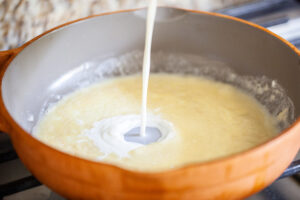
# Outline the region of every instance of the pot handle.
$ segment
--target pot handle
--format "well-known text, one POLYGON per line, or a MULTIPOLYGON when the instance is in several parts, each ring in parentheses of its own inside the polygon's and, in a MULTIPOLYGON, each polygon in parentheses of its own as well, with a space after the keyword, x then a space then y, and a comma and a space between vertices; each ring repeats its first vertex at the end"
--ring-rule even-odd
MULTIPOLYGON (((19 48, 15 49, 14 49, 6 51, 0 51, 0 81, 2 82, 3 77, 6 69, 8 65, 12 59, 20 50, 19 48)), ((8 124, 5 115, 6 117, 7 113, 4 113, 5 109, 5 108, 2 97, 2 88, 0 87, 0 98, 1 96, 0 103, 0 132, 10 133, 10 128, 8 124)), ((2 83, 0 83, 0 85, 1 87, 2 83)))

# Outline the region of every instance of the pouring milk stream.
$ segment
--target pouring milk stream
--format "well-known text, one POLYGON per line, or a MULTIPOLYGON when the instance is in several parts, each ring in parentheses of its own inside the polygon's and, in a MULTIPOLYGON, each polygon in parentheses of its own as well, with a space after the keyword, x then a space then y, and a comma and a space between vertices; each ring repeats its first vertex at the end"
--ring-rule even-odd
POLYGON ((151 48, 153 31, 155 20, 156 11, 157 5, 157 0, 150 0, 148 8, 146 28, 145 43, 143 62, 142 85, 142 94, 141 117, 141 121, 140 128, 135 128, 131 130, 124 135, 124 139, 130 142, 138 143, 143 144, 149 144, 158 141, 162 135, 160 131, 157 127, 147 127, 147 105, 148 85, 150 72, 151 58, 151 48))
POLYGON ((94 127, 86 132, 86 136, 95 142, 98 147, 102 149, 105 157, 111 153, 114 153, 121 157, 127 157, 129 152, 142 146, 145 145, 156 142, 165 141, 173 137, 175 132, 173 125, 169 122, 157 116, 147 116, 147 103, 148 85, 150 72, 151 52, 151 47, 153 31, 157 6, 157 0, 150 0, 148 8, 147 17, 146 28, 145 43, 143 63, 142 84, 142 99, 141 112, 140 116, 136 115, 132 115, 118 116, 102 120, 94 124, 94 127))
POLYGON ((150 71, 151 57, 151 47, 153 31, 155 19, 157 4, 157 0, 150 0, 150 3, 148 8, 147 21, 145 45, 143 63, 143 77, 142 96, 142 100, 141 119, 140 136, 144 137, 146 134, 147 113, 147 100, 148 84, 150 71))
POLYGON ((118 116, 102 120, 94 124, 94 127, 86 132, 86 136, 97 143, 97 145, 104 152, 105 156, 114 153, 122 157, 126 157, 129 152, 144 145, 150 144, 156 142, 164 141, 173 137, 175 132, 172 124, 169 122, 162 119, 158 116, 147 115, 147 103, 148 85, 150 72, 151 52, 151 45, 156 12, 157 4, 157 0, 150 0, 148 8, 146 27, 145 43, 143 63, 142 84, 142 94, 141 115, 130 115, 118 116))

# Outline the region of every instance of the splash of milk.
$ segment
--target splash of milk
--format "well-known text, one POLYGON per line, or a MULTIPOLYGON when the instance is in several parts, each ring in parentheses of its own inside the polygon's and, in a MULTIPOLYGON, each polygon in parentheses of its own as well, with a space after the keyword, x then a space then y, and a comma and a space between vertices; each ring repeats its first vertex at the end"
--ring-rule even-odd
MULTIPOLYGON (((99 150, 101 152, 105 155, 98 159, 102 160, 104 158, 108 155, 112 153, 120 157, 128 157, 129 152, 138 148, 145 145, 137 143, 129 142, 124 139, 124 135, 130 130, 139 126, 141 122, 140 115, 122 115, 104 119, 100 121, 94 123, 92 129, 86 129, 81 136, 84 136, 90 139, 99 150)), ((157 142, 167 141, 175 136, 175 131, 173 125, 169 122, 160 118, 159 116, 149 115, 148 117, 147 124, 152 127, 155 127, 159 129, 162 135, 157 142)))

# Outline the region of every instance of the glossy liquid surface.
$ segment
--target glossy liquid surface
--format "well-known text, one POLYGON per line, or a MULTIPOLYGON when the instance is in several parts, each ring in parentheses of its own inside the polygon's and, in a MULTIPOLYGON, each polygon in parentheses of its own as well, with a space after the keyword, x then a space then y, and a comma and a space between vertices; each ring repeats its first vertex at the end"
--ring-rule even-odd
POLYGON ((50 145, 65 152, 85 158, 114 164, 126 168, 143 171, 160 171, 175 168, 192 163, 203 162, 234 154, 248 149, 264 142, 275 136, 278 131, 275 120, 253 97, 230 85, 194 76, 169 75, 165 74, 152 74, 149 81, 148 102, 149 115, 155 116, 172 124, 174 135, 167 140, 136 148, 129 152, 127 156, 121 157, 114 153, 106 155, 102 151, 91 138, 86 137, 85 132, 92 129, 95 123, 105 119, 117 116, 135 115, 139 116, 141 105, 142 88, 140 75, 132 76, 107 80, 77 91, 64 98, 49 110, 34 129, 34 134, 37 138, 50 145))

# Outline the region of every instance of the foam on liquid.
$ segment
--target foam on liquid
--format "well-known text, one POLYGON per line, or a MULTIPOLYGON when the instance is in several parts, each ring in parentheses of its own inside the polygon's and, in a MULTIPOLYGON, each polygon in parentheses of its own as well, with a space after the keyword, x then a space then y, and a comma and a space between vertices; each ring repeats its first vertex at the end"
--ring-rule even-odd
POLYGON ((240 152, 255 146, 275 136, 278 131, 276 127, 276 120, 252 97, 230 85, 194 76, 165 74, 152 74, 149 79, 148 98, 148 124, 159 128, 167 137, 160 141, 147 145, 140 145, 136 143, 125 142, 122 136, 126 130, 140 125, 140 115, 142 87, 139 83, 143 80, 140 75, 111 79, 107 80, 77 91, 65 97, 49 110, 35 127, 33 134, 42 141, 62 151, 88 159, 110 163, 133 170, 148 171, 160 171, 175 168, 192 163, 207 161, 240 152))

